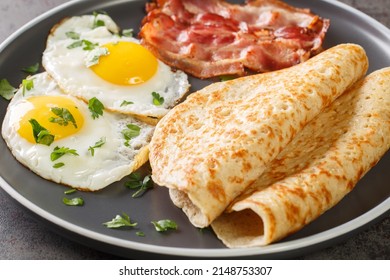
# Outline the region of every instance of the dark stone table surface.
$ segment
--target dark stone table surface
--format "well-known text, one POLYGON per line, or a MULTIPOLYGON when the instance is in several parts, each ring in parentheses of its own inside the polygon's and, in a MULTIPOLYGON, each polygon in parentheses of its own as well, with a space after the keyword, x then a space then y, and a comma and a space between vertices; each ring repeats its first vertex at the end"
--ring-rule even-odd
MULTIPOLYGON (((111 255, 69 240, 53 232, 44 224, 37 220, 0 188, 0 259, 24 259, 28 260, 39 259, 81 260, 86 259, 117 259, 117 256, 111 255)), ((301 259, 390 259, 390 214, 366 229, 335 245, 310 254, 299 257, 301 259)), ((64 0, 0 0, 0 43, 4 40, 13 32, 30 20, 46 11, 68 1, 64 0)), ((360 10, 390 28, 390 0, 374 0, 370 1, 360 0, 342 0, 340 1, 360 10)))

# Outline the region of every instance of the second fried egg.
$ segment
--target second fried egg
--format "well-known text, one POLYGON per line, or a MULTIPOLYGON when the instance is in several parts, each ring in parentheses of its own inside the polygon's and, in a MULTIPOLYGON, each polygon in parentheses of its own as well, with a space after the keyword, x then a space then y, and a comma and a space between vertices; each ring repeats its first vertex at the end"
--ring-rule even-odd
POLYGON ((143 123, 128 115, 101 111, 98 106, 94 106, 98 101, 86 103, 73 96, 65 95, 47 73, 41 73, 28 78, 31 84, 30 90, 21 87, 10 102, 2 126, 2 135, 15 158, 37 174, 49 180, 83 190, 95 191, 101 189, 131 173, 148 160, 148 145, 154 130, 154 126, 143 123))
POLYGON ((171 68, 158 60, 134 38, 119 35, 119 28, 109 16, 104 14, 96 14, 71 17, 64 20, 55 26, 48 37, 46 49, 43 54, 42 63, 47 72, 52 76, 66 93, 87 100, 96 97, 103 103, 106 109, 127 114, 160 118, 166 114, 184 95, 190 87, 187 76, 184 72, 171 70, 171 68))

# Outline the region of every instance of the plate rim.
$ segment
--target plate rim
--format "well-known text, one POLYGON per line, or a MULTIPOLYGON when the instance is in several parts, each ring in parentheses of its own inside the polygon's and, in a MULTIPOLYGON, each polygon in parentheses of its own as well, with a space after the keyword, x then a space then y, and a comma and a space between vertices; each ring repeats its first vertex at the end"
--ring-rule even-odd
MULTIPOLYGON (((67 230, 93 240, 126 249, 140 251, 154 254, 171 255, 186 257, 215 257, 219 258, 253 256, 265 256, 290 252, 310 246, 322 244, 326 242, 346 235, 366 226, 378 219, 382 216, 390 212, 390 197, 389 197, 373 208, 357 217, 342 224, 324 231, 305 237, 279 243, 272 244, 262 247, 230 249, 232 248, 215 248, 211 249, 197 248, 187 248, 155 245, 132 241, 96 232, 81 226, 76 225, 61 218, 43 209, 29 200, 18 192, 0 176, 0 186, 3 190, 20 204, 47 221, 67 230)), ((0 45, 0 53, 9 45, 26 31, 40 22, 67 8, 82 2, 88 2, 88 0, 71 0, 49 10, 26 23, 6 38, 0 45)), ((318 0, 324 2, 356 15, 385 35, 390 35, 390 29, 370 16, 355 8, 337 0, 318 0)), ((136 0, 110 0, 110 2, 118 4, 138 1, 136 0)))

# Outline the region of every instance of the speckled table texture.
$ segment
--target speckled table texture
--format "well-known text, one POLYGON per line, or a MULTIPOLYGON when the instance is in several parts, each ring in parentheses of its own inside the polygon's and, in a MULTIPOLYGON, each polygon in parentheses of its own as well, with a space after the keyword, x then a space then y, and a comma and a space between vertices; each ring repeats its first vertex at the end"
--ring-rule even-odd
MULTIPOLYGON (((90 248, 69 240, 48 229, 46 225, 35 219, 23 208, 0 188, 0 259, 24 259, 28 260, 39 259, 81 260, 86 259, 116 259, 119 257, 90 248)), ((390 216, 388 215, 381 220, 346 240, 332 246, 310 254, 299 257, 301 259, 390 259, 390 216)), ((0 0, 0 42, 6 39, 9 35, 35 17, 54 7, 66 2, 66 0, 0 0)), ((341 1, 362 11, 388 27, 390 27, 390 0, 375 0, 371 1, 359 0, 343 0, 341 1)))

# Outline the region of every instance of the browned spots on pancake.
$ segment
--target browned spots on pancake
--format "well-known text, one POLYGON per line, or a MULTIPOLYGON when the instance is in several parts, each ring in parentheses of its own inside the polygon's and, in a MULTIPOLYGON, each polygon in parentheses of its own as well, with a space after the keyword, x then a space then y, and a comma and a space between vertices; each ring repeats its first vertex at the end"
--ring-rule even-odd
POLYGON ((297 206, 292 202, 288 200, 285 200, 284 205, 286 209, 286 216, 288 220, 291 224, 296 224, 300 220, 301 210, 300 212, 300 207, 297 206))
POLYGON ((320 198, 324 198, 326 202, 327 206, 328 205, 331 203, 332 199, 332 194, 328 189, 325 183, 320 183, 318 187, 318 191, 320 198))
POLYGON ((223 186, 222 188, 222 183, 220 180, 216 179, 214 180, 210 180, 207 185, 207 188, 212 197, 217 200, 224 203, 226 200, 226 196, 223 186))
POLYGON ((336 163, 341 167, 343 166, 343 164, 340 160, 340 156, 338 156, 334 155, 336 156, 331 156, 330 159, 336 163))
POLYGON ((275 138, 275 135, 274 130, 271 126, 267 125, 263 125, 260 131, 262 133, 267 135, 267 137, 272 138, 270 139, 275 138))
POLYGON ((231 139, 235 139, 240 138, 242 133, 241 132, 241 131, 235 128, 230 129, 228 132, 227 130, 227 135, 229 135, 231 139))
POLYGON ((245 181, 244 180, 242 177, 236 176, 230 176, 229 178, 228 176, 228 181, 232 183, 241 184, 245 181))
POLYGON ((248 172, 252 169, 252 164, 248 161, 244 161, 242 164, 242 172, 244 172, 244 174, 248 172))
POLYGON ((216 169, 218 165, 218 161, 214 158, 210 158, 207 160, 208 166, 208 170, 210 174, 210 175, 212 178, 216 176, 216 169))
POLYGON ((234 159, 238 158, 241 159, 245 159, 247 157, 248 153, 248 151, 243 149, 241 149, 237 151, 233 153, 232 152, 231 158, 234 159))

